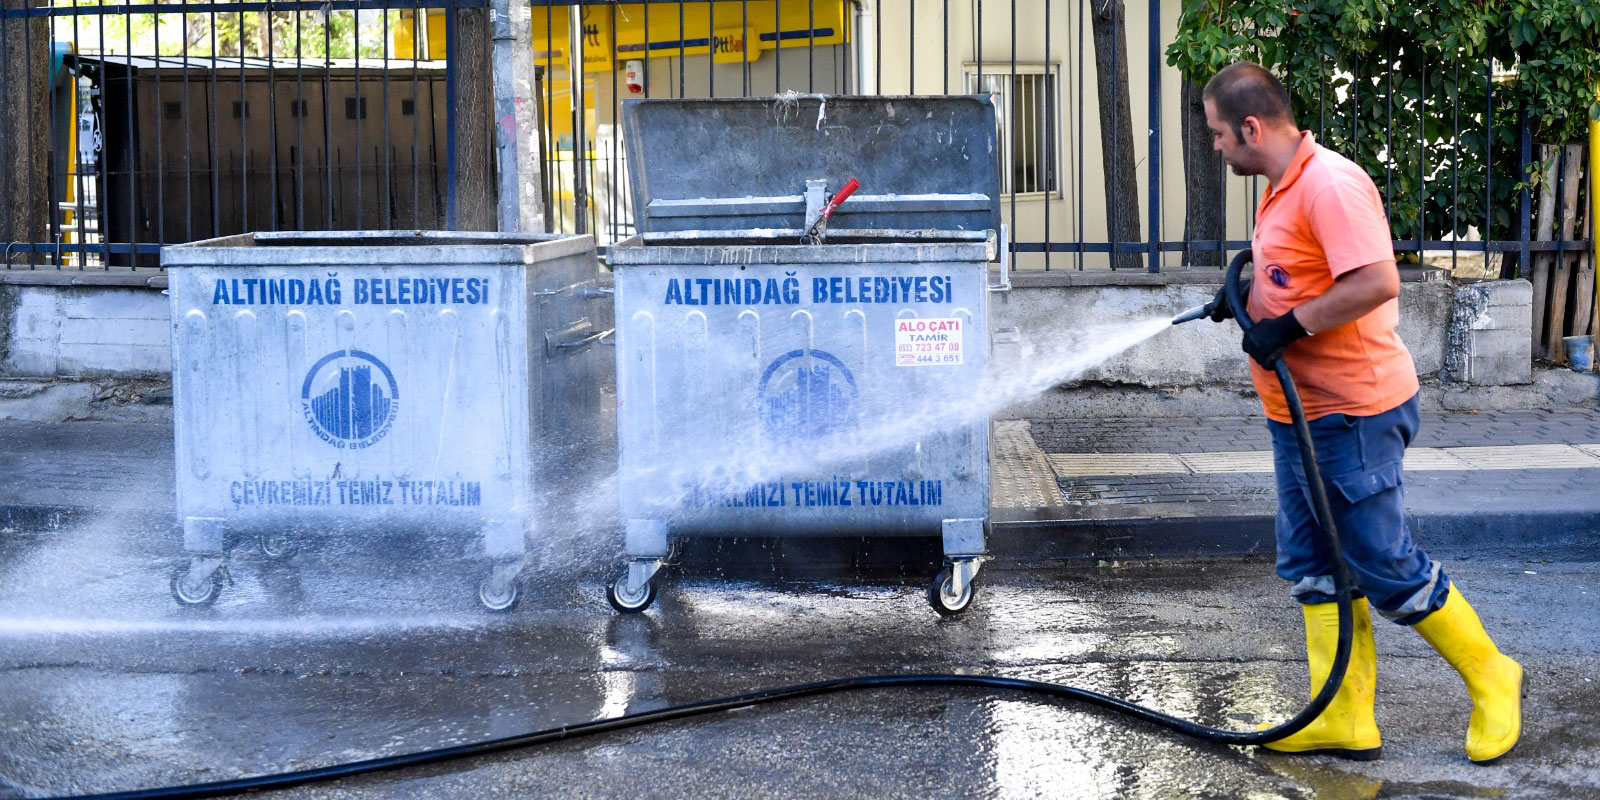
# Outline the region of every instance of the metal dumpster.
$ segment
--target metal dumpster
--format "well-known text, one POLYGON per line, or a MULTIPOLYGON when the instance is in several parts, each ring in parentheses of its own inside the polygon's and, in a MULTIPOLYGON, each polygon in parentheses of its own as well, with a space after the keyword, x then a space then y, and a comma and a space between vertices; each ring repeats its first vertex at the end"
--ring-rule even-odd
POLYGON ((877 97, 789 96, 766 99, 624 100, 623 123, 639 235, 607 250, 616 285, 619 493, 627 567, 607 591, 614 609, 633 613, 649 606, 673 536, 942 535, 946 565, 930 583, 928 601, 943 614, 960 613, 971 603, 973 578, 985 557, 988 508, 988 421, 959 413, 962 400, 981 383, 988 357, 988 264, 996 255, 999 224, 996 122, 989 97, 877 97), (853 177, 862 187, 829 217, 829 192, 853 177))
POLYGON ((408 526, 422 532, 479 537, 489 571, 477 589, 483 605, 499 611, 514 605, 531 533, 545 501, 584 478, 584 463, 609 468, 615 431, 600 387, 610 382, 611 356, 592 347, 610 331, 609 296, 597 287, 598 267, 592 237, 482 233, 388 232, 249 233, 164 249, 172 308, 177 502, 189 564, 175 572, 170 587, 180 604, 212 603, 227 577, 227 553, 241 541, 257 541, 268 556, 283 554, 335 532, 408 526))

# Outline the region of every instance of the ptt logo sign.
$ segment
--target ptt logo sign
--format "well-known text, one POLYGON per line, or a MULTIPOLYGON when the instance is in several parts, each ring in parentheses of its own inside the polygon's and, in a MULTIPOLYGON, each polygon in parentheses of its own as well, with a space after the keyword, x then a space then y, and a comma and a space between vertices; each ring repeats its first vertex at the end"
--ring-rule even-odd
POLYGON ((323 357, 307 373, 302 388, 302 410, 304 417, 320 439, 340 449, 364 449, 381 440, 389 430, 400 408, 398 385, 390 369, 373 355, 359 350, 338 350, 323 357))
POLYGON ((851 372, 839 358, 824 351, 812 349, 792 350, 774 360, 762 373, 758 393, 763 425, 768 434, 779 440, 816 439, 840 432, 854 425, 860 391, 851 372))

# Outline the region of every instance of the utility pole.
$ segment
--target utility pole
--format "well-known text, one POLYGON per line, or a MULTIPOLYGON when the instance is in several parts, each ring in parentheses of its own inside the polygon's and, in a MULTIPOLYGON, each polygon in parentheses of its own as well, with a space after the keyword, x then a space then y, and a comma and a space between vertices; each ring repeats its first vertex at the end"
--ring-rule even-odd
POLYGON ((544 232, 545 220, 540 191, 540 170, 534 90, 530 8, 526 0, 493 0, 493 74, 495 131, 498 161, 498 230, 505 232, 544 232))

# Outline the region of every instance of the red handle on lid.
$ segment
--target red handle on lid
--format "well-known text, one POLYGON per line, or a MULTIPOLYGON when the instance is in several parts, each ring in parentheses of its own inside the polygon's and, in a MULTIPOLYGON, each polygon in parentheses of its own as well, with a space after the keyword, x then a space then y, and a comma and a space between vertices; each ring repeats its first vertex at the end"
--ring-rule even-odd
POLYGON ((855 191, 860 187, 859 181, 852 177, 832 198, 824 209, 822 215, 823 218, 828 218, 835 209, 841 204, 855 191))

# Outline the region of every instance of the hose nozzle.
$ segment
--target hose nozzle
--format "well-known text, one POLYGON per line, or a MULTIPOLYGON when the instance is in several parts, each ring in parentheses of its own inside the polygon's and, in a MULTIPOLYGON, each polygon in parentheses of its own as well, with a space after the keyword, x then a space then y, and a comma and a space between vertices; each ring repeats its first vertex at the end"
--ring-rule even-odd
POLYGON ((1171 324, 1175 325, 1207 317, 1211 314, 1212 308, 1212 303, 1207 303, 1186 311, 1172 319, 1171 324))

